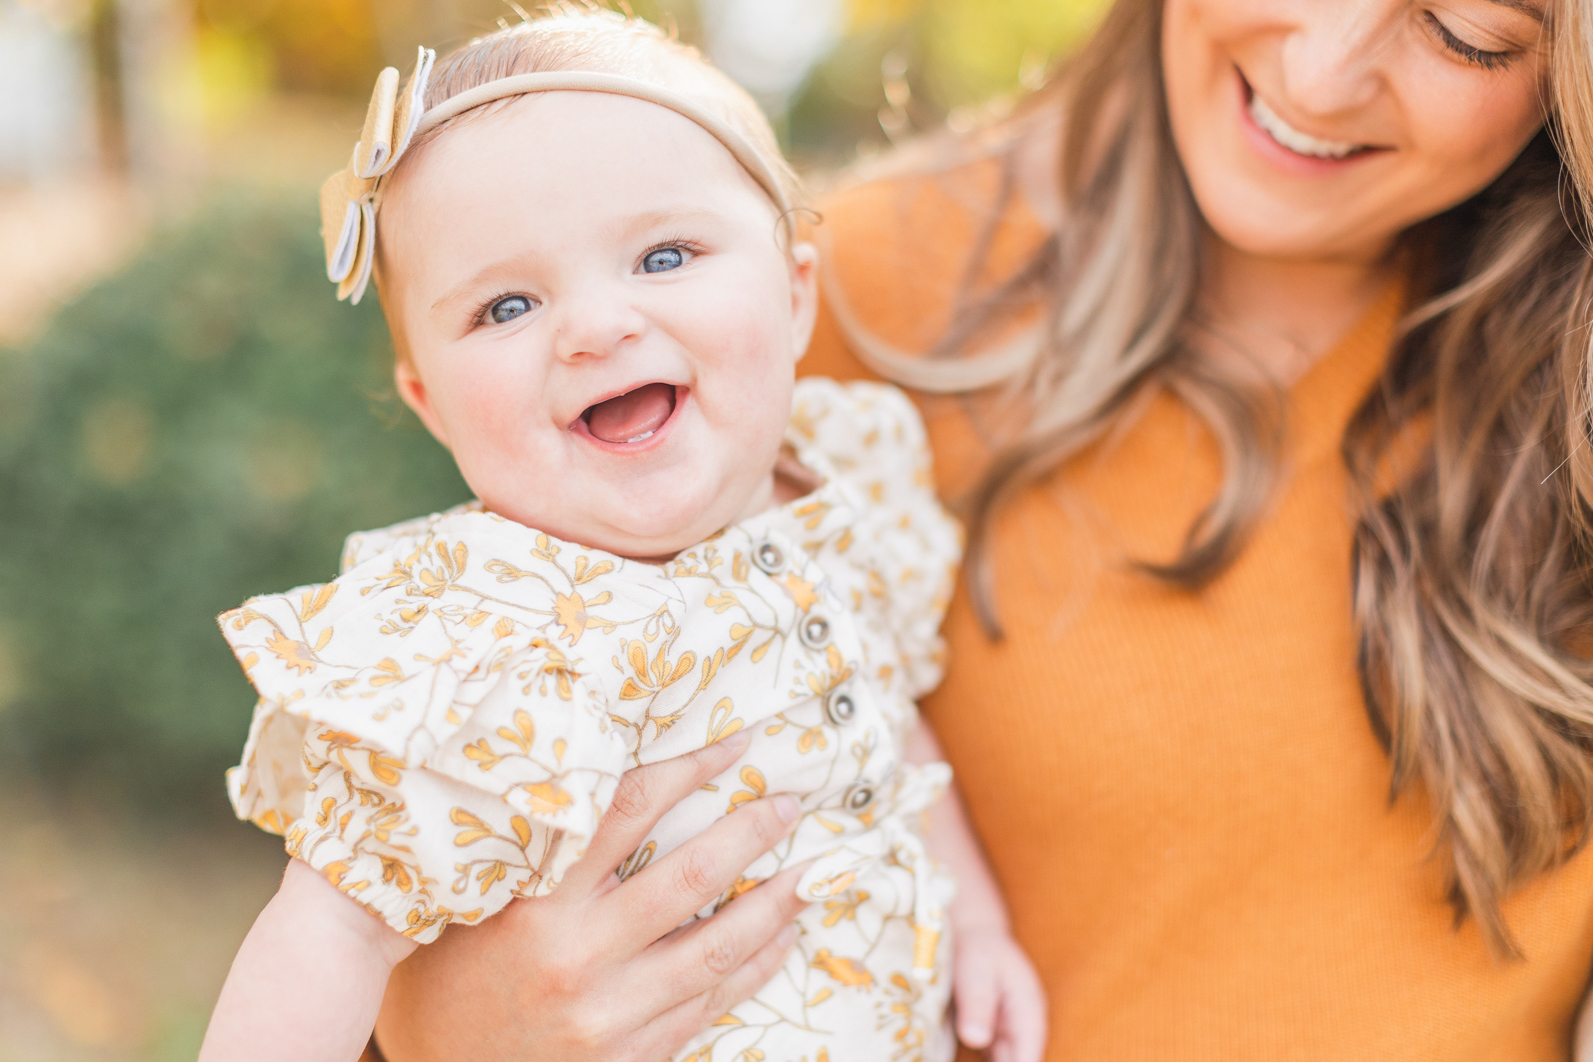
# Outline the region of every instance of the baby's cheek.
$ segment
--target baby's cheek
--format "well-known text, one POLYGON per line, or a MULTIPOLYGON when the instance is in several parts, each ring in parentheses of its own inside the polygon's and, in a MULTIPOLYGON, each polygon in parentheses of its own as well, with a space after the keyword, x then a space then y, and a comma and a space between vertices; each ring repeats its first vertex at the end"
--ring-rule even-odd
POLYGON ((479 493, 492 490, 494 481, 506 477, 521 478, 538 463, 529 461, 537 421, 520 387, 510 380, 479 373, 476 379, 454 381, 444 417, 454 455, 467 481, 479 493))

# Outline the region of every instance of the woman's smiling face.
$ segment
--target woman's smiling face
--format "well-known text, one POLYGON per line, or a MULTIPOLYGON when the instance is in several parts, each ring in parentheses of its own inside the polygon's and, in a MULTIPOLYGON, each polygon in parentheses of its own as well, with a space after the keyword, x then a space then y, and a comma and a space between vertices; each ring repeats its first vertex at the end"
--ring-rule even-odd
POLYGON ((452 452, 468 484, 493 512, 560 537, 630 556, 668 556, 768 504, 774 464, 790 412, 795 362, 807 343, 815 302, 811 247, 785 256, 777 242, 777 211, 724 147, 693 122, 657 105, 616 95, 559 91, 518 98, 499 111, 450 129, 422 150, 391 188, 382 209, 381 295, 404 357, 396 370, 400 394, 452 452))
POLYGON ((1198 205, 1216 235, 1246 253, 1290 259, 1362 259, 1382 254, 1399 232, 1472 196, 1502 172, 1542 125, 1538 70, 1545 0, 1165 0, 1162 49, 1172 133, 1198 205))

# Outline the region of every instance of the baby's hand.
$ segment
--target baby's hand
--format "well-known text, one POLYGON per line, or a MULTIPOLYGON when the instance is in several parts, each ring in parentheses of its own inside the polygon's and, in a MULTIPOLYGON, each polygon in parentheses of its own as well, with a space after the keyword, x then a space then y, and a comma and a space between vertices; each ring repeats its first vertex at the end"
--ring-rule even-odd
POLYGON ((1040 1062, 1046 1038, 1046 998, 1038 977, 1026 954, 1006 930, 995 925, 988 928, 959 928, 954 942, 953 1001, 957 1037, 968 1047, 985 1050, 990 1062, 1040 1062))

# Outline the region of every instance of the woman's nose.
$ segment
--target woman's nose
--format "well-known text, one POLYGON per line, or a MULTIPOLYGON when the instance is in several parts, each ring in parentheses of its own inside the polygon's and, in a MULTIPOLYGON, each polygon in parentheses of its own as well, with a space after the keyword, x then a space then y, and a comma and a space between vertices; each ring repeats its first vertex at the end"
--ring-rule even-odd
POLYGON ((550 306, 555 315, 553 349, 556 357, 567 363, 587 358, 604 357, 614 353, 626 344, 639 338, 645 327, 645 319, 615 285, 597 282, 563 293, 550 306))
POLYGON ((1383 83, 1382 65, 1395 20, 1406 5, 1400 0, 1308 0, 1295 6, 1302 14, 1284 40, 1281 58, 1281 71, 1286 107, 1302 116, 1331 117, 1365 107, 1375 99, 1383 83))

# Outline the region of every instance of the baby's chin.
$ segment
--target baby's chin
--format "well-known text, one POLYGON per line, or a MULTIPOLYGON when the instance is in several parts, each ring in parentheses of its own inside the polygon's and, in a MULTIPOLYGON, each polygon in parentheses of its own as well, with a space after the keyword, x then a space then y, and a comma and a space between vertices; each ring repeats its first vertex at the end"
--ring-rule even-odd
POLYGON ((748 497, 720 498, 707 505, 684 503, 677 506, 656 506, 615 514, 608 517, 518 511, 512 506, 487 505, 491 511, 567 542, 637 560, 663 562, 700 543, 732 524, 768 508, 773 494, 769 488, 761 486, 748 497))

